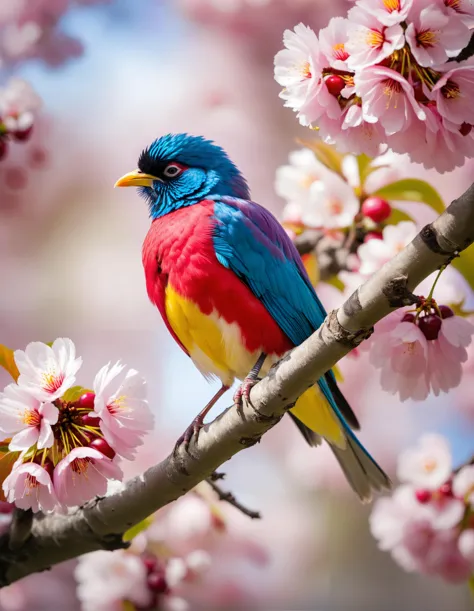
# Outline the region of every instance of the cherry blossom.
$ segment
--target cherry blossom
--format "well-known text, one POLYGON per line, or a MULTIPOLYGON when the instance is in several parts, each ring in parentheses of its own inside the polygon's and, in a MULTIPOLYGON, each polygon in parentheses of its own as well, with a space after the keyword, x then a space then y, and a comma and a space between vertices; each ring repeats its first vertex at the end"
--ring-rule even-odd
POLYGON ((82 504, 97 495, 106 495, 108 479, 116 479, 121 480, 123 476, 122 472, 118 465, 99 451, 89 447, 76 447, 63 458, 55 467, 53 480, 56 493, 60 503, 70 506, 77 506, 82 504))
POLYGON ((467 465, 458 472, 454 478, 453 483, 453 492, 455 496, 464 500, 465 502, 470 504, 473 509, 474 507, 474 465, 467 465))
POLYGON ((347 61, 349 68, 353 70, 360 69, 366 66, 378 64, 395 51, 402 48, 405 43, 404 31, 399 23, 388 27, 382 24, 373 13, 368 12, 357 6, 348 11, 348 40, 345 47, 350 55, 347 61))
POLYGON ((314 181, 310 187, 310 196, 308 206, 303 210, 302 219, 303 223, 309 227, 323 227, 329 229, 347 227, 352 224, 354 217, 357 213, 359 208, 359 202, 352 189, 345 181, 335 174, 327 176, 323 181, 314 181))
POLYGON ((48 448, 53 445, 54 438, 51 426, 57 422, 59 411, 51 402, 42 403, 22 387, 15 384, 9 384, 0 395, 0 431, 7 436, 13 435, 9 445, 10 451, 27 450, 36 444, 38 449, 48 448))
POLYGON ((452 471, 452 461, 450 447, 446 440, 443 436, 434 434, 426 434, 420 440, 418 446, 406 450, 399 456, 397 474, 400 480, 428 490, 433 490, 438 488, 449 479, 452 471))
POLYGON ((317 38, 313 30, 299 23, 293 31, 286 30, 284 34, 284 43, 286 48, 278 53, 275 57, 275 80, 286 89, 280 93, 280 97, 285 100, 285 104, 297 112, 300 122, 304 125, 308 125, 317 120, 325 113, 332 118, 337 118, 340 114, 340 109, 336 98, 329 93, 322 77, 323 69, 328 65, 329 60, 322 52, 317 38))
POLYGON ((363 9, 378 19, 384 26, 391 26, 395 24, 399 24, 405 21, 414 2, 414 0, 358 0, 356 4, 363 9))
POLYGON ((464 123, 474 124, 474 110, 471 103, 472 97, 474 93, 474 63, 472 58, 456 65, 454 68, 444 73, 434 86, 432 90, 432 95, 436 101, 438 111, 443 118, 457 125, 464 123))
POLYGON ((329 60, 329 65, 336 70, 348 70, 347 62, 349 57, 346 47, 348 35, 347 30, 349 24, 347 20, 341 17, 337 17, 330 20, 329 25, 320 31, 319 38, 320 48, 322 52, 329 60))
POLYGON ((153 418, 146 399, 146 382, 135 370, 131 369, 127 372, 123 381, 118 386, 116 379, 125 367, 117 362, 114 366, 106 365, 98 373, 94 381, 94 389, 95 393, 94 408, 95 412, 101 419, 100 427, 105 438, 117 453, 127 458, 133 458, 137 447, 142 444, 144 434, 153 428, 153 418), (113 384, 117 390, 110 389, 113 384))
POLYGON ((45 512, 52 511, 57 504, 57 500, 50 474, 46 469, 36 463, 28 462, 29 463, 16 464, 11 472, 3 482, 3 490, 8 501, 15 504, 20 509, 30 509, 34 512, 42 511, 45 512))
POLYGON ((404 221, 395 225, 389 225, 384 228, 382 234, 383 240, 371 240, 361 245, 358 249, 357 253, 361 262, 359 272, 364 275, 368 275, 374 273, 395 256, 417 236, 418 230, 414 222, 404 221))
POLYGON ((104 551, 99 551, 84 555, 80 558, 75 571, 75 576, 78 583, 77 592, 83 611, 115 611, 122 608, 122 601, 127 600, 138 607, 147 608, 152 601, 152 594, 147 585, 147 568, 141 558, 124 550, 117 550, 112 553, 104 551))
POLYGON ((41 342, 32 342, 27 346, 25 351, 19 350, 15 351, 15 361, 20 372, 18 384, 30 393, 40 401, 53 401, 61 396, 69 388, 74 384, 76 374, 82 363, 82 358, 76 358, 75 347, 72 340, 61 338, 55 340, 51 347, 41 342))
POLYGON ((420 66, 438 66, 446 62, 449 57, 455 57, 469 43, 470 33, 468 27, 456 17, 450 17, 442 12, 441 6, 437 7, 431 0, 417 0, 410 12, 410 22, 406 30, 405 35, 413 56, 420 66))
POLYGON ((363 118, 369 122, 380 122, 388 135, 407 129, 415 119, 426 120, 426 113, 414 97, 413 88, 397 71, 381 66, 368 67, 356 74, 355 78, 356 92, 362 99, 362 110, 363 118))

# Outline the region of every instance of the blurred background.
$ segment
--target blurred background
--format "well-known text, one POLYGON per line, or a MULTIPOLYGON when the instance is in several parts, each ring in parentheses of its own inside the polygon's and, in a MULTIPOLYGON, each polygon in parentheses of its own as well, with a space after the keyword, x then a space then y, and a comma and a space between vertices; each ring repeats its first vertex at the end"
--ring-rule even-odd
MULTIPOLYGON (((146 206, 133 190, 113 190, 115 179, 134 168, 140 151, 163 133, 185 131, 210 137, 225 148, 249 180, 253 198, 279 215, 285 203, 274 194, 275 171, 296 147, 296 137, 310 137, 278 98, 279 88, 273 79, 273 57, 282 45, 282 32, 302 21, 318 30, 332 16, 346 13, 350 3, 343 0, 111 0, 107 2, 54 0, 2 0, 0 9, 1 87, 13 74, 28 81, 44 102, 28 142, 14 142, 0 165, 0 342, 21 349, 30 341, 71 337, 84 361, 80 382, 86 387, 103 364, 120 358, 148 379, 150 402, 156 414, 156 431, 127 473, 135 474, 168 454, 180 433, 216 390, 206 382, 169 336, 155 308, 148 302, 141 263, 141 245, 149 225, 146 206), (39 39, 27 27, 32 21, 43 28, 39 39), (12 15, 22 3, 22 17, 12 25, 12 15)), ((242 543, 242 558, 232 562, 225 549, 215 552, 223 557, 194 602, 197 609, 322 610, 395 611, 413 609, 461 611, 470 608, 468 588, 403 572, 370 536, 368 521, 370 508, 359 505, 327 449, 309 450, 289 421, 276 426, 257 446, 233 458, 225 467, 227 485, 240 500, 263 513, 262 521, 253 521, 226 507, 227 536, 242 543)), ((383 393, 364 354, 343 360, 343 390, 363 422, 362 440, 387 471, 393 474, 397 453, 424 431, 442 431, 451 441, 456 462, 464 461, 472 450, 474 411, 470 394, 474 368, 469 361, 461 387, 449 395, 413 405, 383 393)), ((0 594, 1 610, 78 610, 72 562, 43 575, 34 576, 0 594)), ((429 179, 447 201, 459 195, 472 179, 472 163, 443 177, 404 165, 403 173, 429 179)), ((343 298, 334 288, 321 284, 318 289, 326 307, 333 307, 343 298)), ((230 393, 213 412, 230 404, 230 393)))

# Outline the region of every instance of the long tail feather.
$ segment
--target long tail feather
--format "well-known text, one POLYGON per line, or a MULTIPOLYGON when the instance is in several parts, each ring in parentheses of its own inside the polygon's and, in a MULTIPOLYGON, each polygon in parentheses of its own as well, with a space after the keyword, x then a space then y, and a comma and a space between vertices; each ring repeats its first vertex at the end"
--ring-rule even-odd
POLYGON ((356 415, 340 390, 335 379, 331 374, 331 372, 327 372, 324 377, 340 411, 346 421, 353 430, 360 430, 360 425, 356 415))
POLYGON ((352 433, 347 435, 347 445, 344 450, 334 445, 330 444, 331 449, 339 463, 349 483, 353 489, 358 495, 362 502, 370 502, 372 498, 372 492, 391 488, 391 481, 381 468, 360 443, 352 433))
POLYGON ((322 437, 313 431, 299 420, 295 415, 288 411, 290 417, 297 427, 301 433, 308 444, 312 447, 316 447, 322 444, 322 437))

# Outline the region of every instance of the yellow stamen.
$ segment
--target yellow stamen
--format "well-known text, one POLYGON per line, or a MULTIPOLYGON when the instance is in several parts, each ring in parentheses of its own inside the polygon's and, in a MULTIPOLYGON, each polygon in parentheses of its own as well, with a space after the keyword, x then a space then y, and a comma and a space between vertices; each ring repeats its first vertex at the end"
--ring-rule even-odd
POLYGON ((334 45, 333 46, 333 54, 334 58, 338 60, 345 61, 349 56, 348 52, 345 49, 344 43, 338 43, 334 45))
POLYGON ((328 202, 327 203, 327 207, 331 215, 338 215, 342 213, 343 209, 343 205, 341 201, 339 199, 335 198, 330 198, 328 202))
POLYGON ((81 475, 87 475, 88 470, 92 460, 88 457, 84 458, 76 458, 71 464, 71 468, 74 473, 81 475))
POLYGON ((400 6, 400 0, 383 0, 383 3, 388 12, 399 11, 401 7, 400 6))
POLYGON ((28 426, 37 427, 39 427, 41 422, 41 417, 39 413, 35 410, 25 410, 23 414, 23 418, 22 419, 24 424, 28 426))
POLYGON ((311 78, 312 76, 310 64, 311 63, 307 62, 302 66, 301 71, 301 72, 304 78, 311 78))
POLYGON ((443 86, 441 90, 444 97, 448 99, 454 99, 460 96, 460 89, 459 87, 454 81, 448 80, 446 84, 446 85, 443 86))
POLYGON ((436 469, 437 465, 436 461, 432 459, 426 459, 423 464, 423 469, 426 473, 430 473, 434 471, 436 469))
POLYGON ((46 372, 42 374, 42 388, 47 391, 52 393, 59 389, 64 380, 64 373, 58 373, 53 369, 52 371, 46 372))
POLYGON ((417 41, 419 45, 425 48, 434 47, 438 42, 440 31, 425 30, 419 32, 416 37, 417 41))
POLYGON ((386 106, 387 110, 390 106, 393 97, 395 99, 394 108, 397 108, 398 96, 402 92, 402 87, 399 82, 392 79, 386 79, 382 82, 384 86, 384 95, 388 97, 386 106))
POLYGON ((385 40, 383 33, 377 30, 370 30, 366 37, 366 42, 369 46, 377 49, 382 47, 385 40))

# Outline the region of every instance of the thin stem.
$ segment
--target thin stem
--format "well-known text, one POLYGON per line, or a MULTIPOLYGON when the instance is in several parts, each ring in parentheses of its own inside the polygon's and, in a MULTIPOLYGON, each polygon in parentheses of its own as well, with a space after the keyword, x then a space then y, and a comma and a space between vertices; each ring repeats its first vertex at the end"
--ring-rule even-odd
POLYGON ((436 285, 442 273, 446 268, 448 266, 444 265, 440 267, 437 275, 432 286, 427 298, 426 299, 427 302, 431 301, 436 285))

